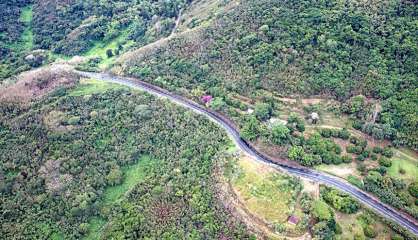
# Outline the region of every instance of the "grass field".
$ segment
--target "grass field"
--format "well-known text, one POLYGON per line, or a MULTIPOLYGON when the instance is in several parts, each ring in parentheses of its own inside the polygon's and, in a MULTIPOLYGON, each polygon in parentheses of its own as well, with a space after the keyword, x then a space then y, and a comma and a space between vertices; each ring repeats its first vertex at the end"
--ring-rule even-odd
MULTIPOLYGON (((105 190, 102 202, 103 206, 108 206, 114 204, 114 203, 123 199, 125 194, 131 190, 135 185, 139 183, 145 178, 146 174, 145 168, 154 162, 149 156, 143 156, 135 165, 127 166, 122 168, 124 175, 124 181, 119 185, 109 187, 105 190)), ((100 238, 101 230, 107 222, 106 220, 100 217, 94 217, 90 219, 89 224, 88 235, 83 239, 89 240, 98 239, 100 238)))
POLYGON ((15 51, 27 51, 32 49, 33 47, 33 35, 31 23, 33 19, 33 9, 32 5, 22 8, 22 9, 20 17, 19 16, 19 21, 23 23, 25 26, 25 28, 23 32, 20 37, 19 41, 12 43, 9 47, 15 51))
POLYGON ((300 189, 294 189, 294 187, 286 176, 276 173, 268 167, 255 162, 250 159, 245 159, 239 161, 240 171, 239 175, 233 182, 233 186, 236 191, 250 212, 271 223, 282 223, 286 221, 289 216, 293 211, 296 202, 294 196, 299 194, 300 189))
POLYGON ((111 48, 114 52, 117 48, 120 43, 125 49, 134 43, 133 41, 125 41, 126 37, 127 37, 126 34, 121 34, 121 35, 114 39, 108 42, 96 42, 93 47, 84 54, 82 54, 86 57, 101 57, 103 60, 100 62, 99 67, 101 68, 105 68, 109 66, 113 61, 116 57, 116 56, 111 57, 111 58, 107 57, 106 51, 111 48))
POLYGON ((392 166, 388 169, 388 173, 389 175, 394 177, 398 177, 407 181, 407 182, 418 181, 418 168, 417 163, 409 159, 404 158, 394 157, 392 160, 392 166), (403 169, 405 173, 403 174, 402 175, 400 171, 402 169, 403 169))
POLYGON ((102 81, 93 79, 82 79, 77 87, 70 92, 70 96, 80 96, 89 95, 106 92, 108 90, 112 89, 116 89, 127 88, 119 84, 115 84, 102 81))

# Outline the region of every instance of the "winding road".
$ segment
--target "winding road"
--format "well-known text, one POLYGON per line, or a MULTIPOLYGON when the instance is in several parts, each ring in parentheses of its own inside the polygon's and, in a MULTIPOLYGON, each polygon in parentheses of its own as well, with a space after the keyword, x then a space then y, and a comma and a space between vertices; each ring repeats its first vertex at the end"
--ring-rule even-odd
POLYGON ((120 84, 145 91, 151 94, 169 99, 169 100, 206 116, 226 130, 229 135, 238 147, 247 154, 257 160, 266 163, 272 167, 289 173, 293 175, 305 178, 331 186, 349 194, 363 204, 384 217, 400 225, 408 230, 416 236, 418 236, 418 222, 411 217, 383 203, 373 196, 366 192, 361 190, 342 179, 321 172, 306 168, 292 166, 275 162, 265 155, 259 152, 242 139, 237 129, 232 124, 219 114, 196 103, 148 83, 143 82, 137 79, 130 78, 111 75, 106 73, 95 73, 76 71, 81 76, 120 84))

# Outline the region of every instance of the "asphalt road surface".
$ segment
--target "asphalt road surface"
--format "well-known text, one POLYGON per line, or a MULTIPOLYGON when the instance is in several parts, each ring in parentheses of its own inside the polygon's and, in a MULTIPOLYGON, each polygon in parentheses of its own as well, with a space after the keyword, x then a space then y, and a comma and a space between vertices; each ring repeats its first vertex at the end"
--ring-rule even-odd
POLYGON ((407 229, 416 236, 418 236, 418 222, 410 216, 383 203, 375 197, 363 191, 340 178, 332 176, 328 174, 302 167, 297 167, 275 162, 265 155, 259 152, 242 139, 237 129, 226 119, 220 115, 194 102, 160 88, 133 78, 121 77, 103 73, 97 73, 83 72, 77 71, 82 76, 120 84, 145 91, 151 94, 169 99, 169 100, 206 116, 211 120, 215 122, 225 129, 236 145, 240 147, 242 151, 259 161, 263 162, 275 168, 289 173, 293 175, 301 177, 331 186, 349 194, 363 204, 388 219, 407 229))

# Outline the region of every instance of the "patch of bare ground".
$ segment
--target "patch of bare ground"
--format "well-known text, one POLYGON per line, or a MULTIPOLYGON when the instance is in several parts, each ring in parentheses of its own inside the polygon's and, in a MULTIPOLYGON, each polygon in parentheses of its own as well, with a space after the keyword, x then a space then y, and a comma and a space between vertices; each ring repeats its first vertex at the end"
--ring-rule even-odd
POLYGON ((69 65, 59 64, 55 64, 49 66, 26 72, 19 75, 15 83, 0 89, 0 101, 22 103, 27 103, 33 100, 41 97, 49 93, 59 86, 72 86, 79 80, 79 76, 73 72, 73 67, 69 65))

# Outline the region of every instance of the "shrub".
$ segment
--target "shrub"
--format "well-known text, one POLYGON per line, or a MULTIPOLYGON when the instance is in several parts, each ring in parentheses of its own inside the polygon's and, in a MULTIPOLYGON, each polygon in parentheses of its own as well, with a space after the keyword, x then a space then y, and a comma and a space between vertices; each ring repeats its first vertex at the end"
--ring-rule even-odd
POLYGON ((366 158, 362 155, 358 155, 356 159, 358 161, 359 161, 363 162, 365 159, 366 158))
POLYGON ((346 152, 349 153, 355 153, 356 151, 356 149, 354 145, 348 145, 346 148, 346 152))
POLYGON ((372 151, 376 154, 380 154, 381 153, 383 149, 378 146, 374 146, 376 147, 373 147, 372 151))
POLYGON ((343 163, 351 163, 352 161, 352 157, 348 155, 345 155, 341 157, 343 163))
POLYGON ((379 164, 382 166, 387 167, 387 168, 391 166, 392 164, 391 160, 383 156, 379 159, 379 164))
POLYGON ((393 155, 394 154, 391 148, 389 147, 384 147, 383 152, 382 150, 382 155, 386 157, 391 158, 393 155))
POLYGON ((78 125, 80 121, 80 117, 76 116, 72 116, 74 117, 70 117, 67 121, 67 124, 70 125, 78 125))
POLYGON ((110 58, 114 56, 112 49, 107 49, 106 52, 107 57, 110 58))
POLYGON ((411 183, 408 187, 408 191, 410 194, 412 196, 416 198, 418 198, 418 182, 413 182, 415 183, 411 183))
POLYGON ((322 137, 329 138, 332 136, 333 130, 331 129, 325 128, 321 130, 320 133, 322 137))
POLYGON ((397 234, 395 234, 391 236, 391 240, 404 240, 404 239, 401 235, 397 234))
POLYGON ((370 154, 370 159, 374 161, 376 161, 378 158, 377 154, 373 153, 370 154))
POLYGON ((350 132, 345 128, 344 128, 338 132, 338 137, 345 140, 348 140, 350 136, 350 132))
POLYGON ((260 120, 266 120, 270 117, 272 113, 272 109, 270 105, 266 103, 257 103, 255 107, 254 114, 255 112, 256 117, 260 120))
POLYGON ((371 238, 375 238, 377 235, 377 233, 374 227, 370 225, 368 225, 364 227, 363 230, 365 236, 371 238))
POLYGON ((312 209, 313 216, 320 221, 327 221, 332 219, 333 215, 331 210, 327 203, 324 203, 326 202, 319 200, 317 200, 313 202, 312 209))
POLYGON ((364 186, 364 185, 363 181, 359 178, 352 175, 349 175, 347 179, 348 181, 349 182, 354 185, 362 189, 364 186))
POLYGON ((272 134, 273 142, 276 144, 283 144, 287 143, 289 139, 289 135, 290 131, 287 127, 282 124, 277 124, 273 126, 272 130, 272 134))

